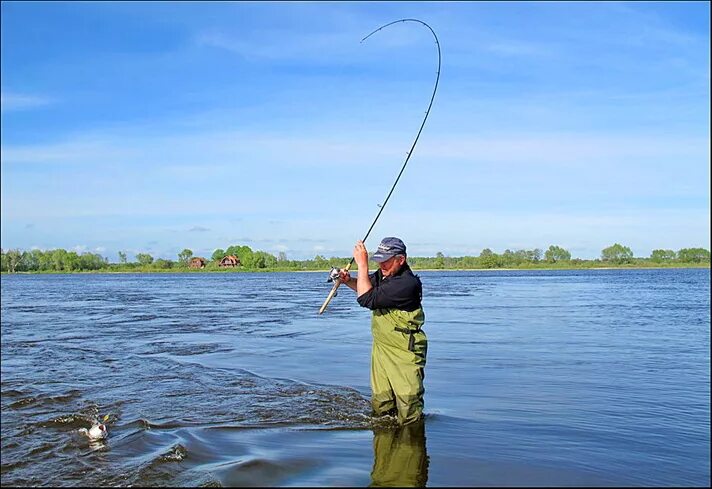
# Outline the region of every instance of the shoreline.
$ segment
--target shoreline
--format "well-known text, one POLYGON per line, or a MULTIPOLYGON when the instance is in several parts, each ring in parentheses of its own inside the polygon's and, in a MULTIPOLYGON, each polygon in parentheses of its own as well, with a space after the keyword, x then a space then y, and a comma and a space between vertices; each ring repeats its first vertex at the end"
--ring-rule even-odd
MULTIPOLYGON (((328 273, 331 269, 311 270, 271 269, 245 269, 237 270, 233 269, 223 270, 167 269, 163 270, 95 270, 73 271, 20 271, 12 273, 3 271, 0 275, 45 275, 49 274, 66 275, 74 274, 78 275, 89 274, 166 274, 189 273, 207 273, 211 274, 224 273, 328 273)), ((599 267, 595 266, 587 267, 537 267, 515 268, 444 268, 440 269, 426 268, 411 268, 415 272, 485 272, 508 271, 545 271, 568 270, 631 270, 660 269, 710 269, 710 264, 697 264, 684 266, 677 265, 673 266, 611 266, 599 267)))

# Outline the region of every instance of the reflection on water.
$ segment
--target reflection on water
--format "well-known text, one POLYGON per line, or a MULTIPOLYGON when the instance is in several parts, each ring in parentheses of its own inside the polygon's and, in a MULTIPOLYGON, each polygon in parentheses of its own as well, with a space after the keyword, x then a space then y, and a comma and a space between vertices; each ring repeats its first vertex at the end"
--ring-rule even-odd
POLYGON ((426 487, 428 476, 428 465, 429 461, 427 456, 425 430, 425 420, 392 429, 374 429, 373 447, 374 451, 374 460, 370 487, 426 487))

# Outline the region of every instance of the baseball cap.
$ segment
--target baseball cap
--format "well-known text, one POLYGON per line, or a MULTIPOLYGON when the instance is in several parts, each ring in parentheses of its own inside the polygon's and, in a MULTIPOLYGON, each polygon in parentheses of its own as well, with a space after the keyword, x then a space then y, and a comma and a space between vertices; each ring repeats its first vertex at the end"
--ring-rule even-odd
POLYGON ((372 255, 371 259, 378 263, 384 262, 394 256, 399 255, 406 255, 406 247, 401 239, 394 237, 385 237, 378 246, 377 251, 372 255))

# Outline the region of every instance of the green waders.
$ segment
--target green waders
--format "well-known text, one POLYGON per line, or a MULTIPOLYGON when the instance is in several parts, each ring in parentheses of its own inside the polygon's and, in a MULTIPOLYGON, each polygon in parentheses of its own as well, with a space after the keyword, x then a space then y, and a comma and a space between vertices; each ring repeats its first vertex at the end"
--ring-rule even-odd
POLYGON ((372 324, 373 343, 371 358, 371 368, 372 408, 376 416, 384 415, 397 409, 399 423, 403 425, 418 421, 422 416, 424 405, 423 397, 424 391, 423 383, 427 349, 427 338, 421 328, 425 321, 425 316, 421 307, 411 312, 395 309, 377 309, 373 311, 372 324))

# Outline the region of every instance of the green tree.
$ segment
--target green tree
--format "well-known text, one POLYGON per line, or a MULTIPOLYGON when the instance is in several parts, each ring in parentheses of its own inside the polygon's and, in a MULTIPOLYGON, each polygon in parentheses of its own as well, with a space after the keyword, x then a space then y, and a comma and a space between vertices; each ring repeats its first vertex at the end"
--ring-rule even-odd
POLYGON ((510 249, 506 249, 500 257, 501 265, 507 267, 511 267, 517 265, 518 260, 514 252, 510 249))
POLYGON ((287 260, 287 256, 285 252, 284 251, 280 251, 278 254, 277 261, 282 262, 288 261, 287 260))
POLYGON ((616 243, 615 244, 602 250, 601 257, 603 261, 608 261, 616 263, 627 263, 631 262, 633 258, 633 254, 630 248, 616 243))
POLYGON ((73 271, 80 270, 80 262, 79 255, 73 251, 66 254, 65 262, 64 266, 67 271, 73 271))
POLYGON ((5 256, 7 265, 7 270, 11 273, 15 273, 18 266, 22 257, 22 254, 19 249, 11 249, 6 252, 5 256))
POLYGON ((678 258, 681 262, 688 263, 697 263, 710 262, 710 251, 702 248, 686 248, 678 250, 678 258))
POLYGON ((94 254, 87 252, 81 254, 78 258, 78 270, 91 270, 98 269, 98 264, 96 261, 96 257, 94 254))
POLYGON ((530 250, 517 250, 513 255, 514 262, 518 265, 527 262, 532 262, 534 257, 534 252, 530 250))
POLYGON ((52 269, 51 260, 51 256, 50 252, 44 252, 38 249, 31 250, 32 259, 31 260, 33 264, 36 264, 36 270, 48 270, 52 269))
POLYGON ((193 255, 193 254, 192 250, 188 249, 184 249, 183 251, 178 254, 178 261, 183 264, 186 265, 188 264, 193 255))
POLYGON ((549 262, 565 261, 569 261, 571 259, 571 255, 568 251, 561 247, 555 245, 551 245, 548 249, 545 254, 545 260, 549 262))
POLYGON ((38 270, 39 265, 36 254, 29 251, 26 251, 22 253, 20 263, 18 269, 25 271, 33 271, 38 270))
POLYGON ((169 260, 161 259, 157 259, 153 264, 155 268, 160 269, 169 269, 173 267, 174 263, 173 261, 169 260))
POLYGON ((119 251, 118 254, 120 263, 125 264, 127 263, 127 256, 125 252, 119 251))
POLYGON ((254 253, 252 249, 248 246, 232 245, 225 250, 225 255, 233 255, 237 256, 240 260, 241 265, 247 268, 255 268, 254 257, 253 258, 254 253))
POLYGON ((328 268, 329 263, 327 259, 324 256, 320 255, 316 255, 314 259, 315 265, 317 269, 324 269, 328 268))
POLYGON ((436 255, 435 259, 433 263, 433 268, 438 269, 443 269, 444 267, 445 262, 445 258, 443 253, 439 251, 439 252, 436 253, 436 255))
POLYGON ((478 261, 476 257, 470 256, 466 256, 462 258, 459 267, 465 269, 470 269, 477 268, 478 264, 478 261))
POLYGON ((136 258, 141 265, 149 265, 154 262, 153 261, 153 257, 149 254, 145 253, 138 253, 137 255, 136 253, 136 258))
POLYGON ((56 249, 51 251, 51 269, 57 271, 61 271, 65 270, 68 266, 68 254, 66 250, 62 249, 56 249))
POLYGON ((498 255, 492 252, 488 247, 482 250, 479 256, 479 260, 481 268, 496 268, 500 266, 500 260, 498 255))
POLYGON ((211 257, 212 261, 219 261, 226 256, 226 254, 225 250, 218 248, 213 253, 211 257))
POLYGON ((257 251, 253 253, 251 266, 254 268, 270 268, 276 266, 277 260, 274 256, 266 252, 262 251, 257 251))
POLYGON ((542 250, 538 248, 533 249, 535 250, 531 250, 531 261, 535 262, 539 262, 542 258, 542 250))
POLYGON ((651 252, 650 260, 656 263, 668 262, 676 259, 677 255, 673 250, 665 249, 656 249, 651 252))

